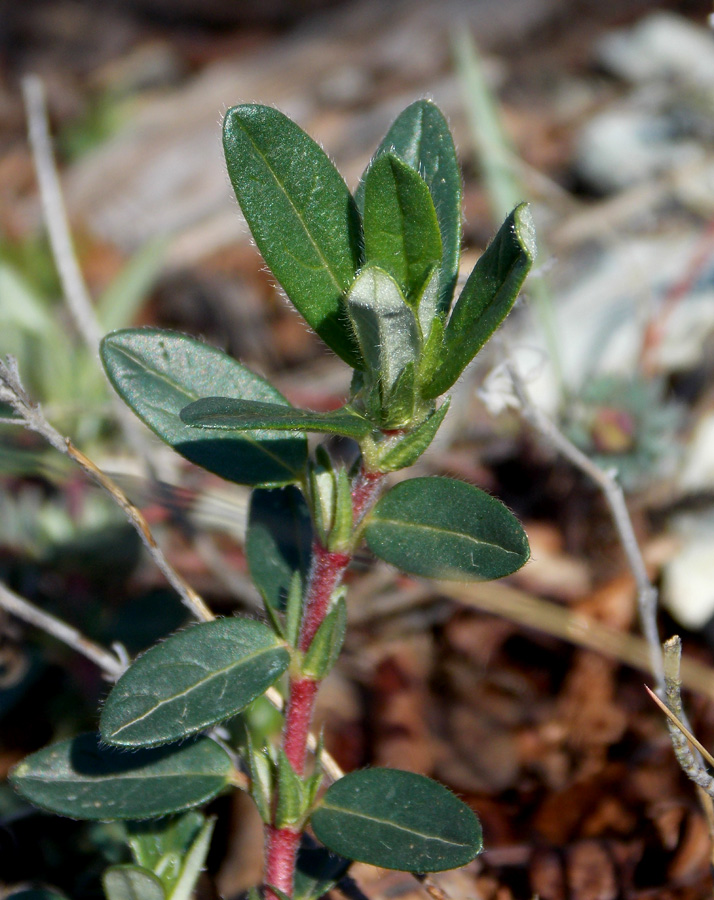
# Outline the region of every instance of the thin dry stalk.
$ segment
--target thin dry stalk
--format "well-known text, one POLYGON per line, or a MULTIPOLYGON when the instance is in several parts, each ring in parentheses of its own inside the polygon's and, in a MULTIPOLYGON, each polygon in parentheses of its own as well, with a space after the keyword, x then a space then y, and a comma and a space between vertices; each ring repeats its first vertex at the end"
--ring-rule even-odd
POLYGON ((622 489, 617 481, 615 471, 601 469, 560 431, 555 424, 532 403, 523 380, 511 362, 507 360, 506 365, 523 418, 574 465, 596 483, 602 492, 610 509, 615 527, 637 586, 640 627, 649 647, 651 666, 658 693, 663 694, 665 688, 664 667, 657 623, 657 592, 648 577, 646 567, 634 530, 622 489))
POLYGON ((52 636, 86 657, 98 666, 110 680, 114 681, 121 675, 126 666, 125 661, 116 654, 89 639, 76 629, 61 620, 39 608, 11 590, 0 582, 0 607, 12 615, 52 636))

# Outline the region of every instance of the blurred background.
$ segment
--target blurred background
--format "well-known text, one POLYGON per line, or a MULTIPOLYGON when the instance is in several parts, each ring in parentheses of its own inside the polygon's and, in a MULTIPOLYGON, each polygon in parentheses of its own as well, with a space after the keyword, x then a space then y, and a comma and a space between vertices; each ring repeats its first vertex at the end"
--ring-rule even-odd
MULTIPOLYGON (((522 421, 502 376, 506 357, 518 368, 534 401, 595 463, 618 470, 650 577, 661 591, 660 634, 682 633, 688 659, 684 699, 701 742, 714 745, 714 40, 704 0, 381 0, 102 0, 0 0, 0 355, 14 354, 26 387, 54 424, 114 477, 144 511, 170 559, 219 614, 258 609, 243 553, 247 493, 177 459, 146 432, 144 456, 125 438, 94 350, 85 344, 66 305, 44 227, 20 83, 30 73, 41 77, 76 251, 102 331, 130 325, 160 325, 199 335, 268 377, 297 405, 326 410, 342 402, 351 374, 307 329, 279 293, 253 245, 230 189, 220 146, 220 117, 233 103, 258 102, 278 106, 321 143, 352 188, 393 118, 417 97, 433 97, 450 120, 464 172, 464 279, 509 209, 524 198, 532 202, 540 249, 537 268, 507 326, 461 381, 440 438, 419 464, 420 472, 461 477, 497 494, 525 521, 533 562, 504 583, 449 588, 412 581, 362 556, 353 571, 346 653, 324 688, 320 710, 328 747, 345 769, 372 764, 398 766, 438 777, 472 805, 482 818, 487 851, 468 868, 435 879, 451 900, 689 898, 711 896, 711 838, 693 788, 677 768, 663 719, 641 686, 652 682, 637 625, 636 588, 601 493, 522 421)), ((0 580, 105 645, 118 640, 133 654, 184 623, 184 611, 120 514, 69 461, 17 426, 0 424, 0 580)), ((108 686, 91 664, 0 610, 0 772, 43 744, 96 726, 96 707, 108 686)), ((49 884, 76 900, 101 896, 100 872, 127 855, 120 826, 73 823, 33 811, 4 785, 0 790, 0 895, 30 882, 49 884)), ((218 821, 201 896, 234 898, 260 878, 260 832, 241 795, 212 804, 218 821)), ((370 898, 425 896, 411 877, 357 865, 354 878, 370 898)), ((250 713, 272 728, 272 713, 259 707, 250 713)))

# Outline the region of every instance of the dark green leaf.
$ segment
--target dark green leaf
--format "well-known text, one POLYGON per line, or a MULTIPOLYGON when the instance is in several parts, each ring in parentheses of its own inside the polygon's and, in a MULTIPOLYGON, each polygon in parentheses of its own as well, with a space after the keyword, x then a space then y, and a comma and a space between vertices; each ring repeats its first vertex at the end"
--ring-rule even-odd
POLYGON ((318 900, 334 887, 346 873, 351 862, 321 847, 310 847, 302 845, 298 853, 295 877, 294 900, 318 900))
POLYGON ((166 895, 161 881, 155 874, 148 870, 135 865, 117 865, 109 868, 102 874, 102 883, 107 900, 165 900, 166 895))
POLYGON ((365 260, 368 265, 375 265, 388 272, 399 284, 408 300, 415 301, 433 267, 442 261, 442 245, 438 222, 429 188, 417 172, 390 152, 374 161, 366 176, 364 203, 365 260))
POLYGON ((398 285, 388 273, 377 267, 370 266, 363 269, 347 295, 347 308, 364 359, 370 372, 378 378, 385 392, 390 389, 406 366, 416 358, 420 345, 419 330, 414 313, 406 302, 398 285))
POLYGON ((503 577, 519 569, 530 558, 527 538, 520 523, 501 502, 473 486, 453 479, 439 477, 413 478, 398 484, 380 499, 369 518, 365 533, 368 546, 380 558, 404 571, 421 576, 458 580, 487 580, 503 577))
POLYGON ((100 716, 100 730, 104 740, 122 747, 154 746, 180 739, 233 716, 259 696, 280 677, 289 664, 289 654, 271 629, 259 622, 243 618, 224 618, 191 626, 150 649, 127 669, 109 694, 100 716))
POLYGON ((312 527, 308 506, 301 491, 293 485, 274 490, 260 489, 253 490, 250 505, 245 550, 251 577, 266 602, 272 609, 280 611, 284 610, 291 581, 295 572, 300 572, 302 581, 306 579, 310 564, 312 541, 312 527))
MULTIPOLYGON (((374 160, 387 153, 392 153, 404 161, 424 179, 430 190, 439 224, 443 249, 440 284, 440 309, 443 316, 448 311, 458 274, 461 238, 461 202, 462 188, 460 172, 453 142, 446 119, 436 105, 429 100, 419 100, 405 109, 394 122, 377 150, 374 160)), ((355 195, 360 211, 364 208, 365 173, 355 195)))
POLYGON ((107 374, 124 402, 162 439, 189 460, 230 481, 253 485, 290 483, 299 479, 307 454, 305 437, 275 432, 234 433, 210 435, 186 425, 179 418, 180 411, 191 402, 207 395, 224 395, 290 406, 284 398, 268 383, 219 350, 184 335, 157 329, 129 329, 108 335, 102 342, 100 352, 107 374))
POLYGON ((445 330, 442 361, 431 382, 424 384, 423 393, 425 397, 437 397, 453 385, 463 371, 511 310, 535 257, 536 251, 533 225, 527 204, 521 204, 509 215, 493 240, 476 264, 453 310, 445 330))
POLYGON ((449 408, 450 401, 447 397, 439 409, 430 414, 424 422, 412 431, 399 439, 390 449, 380 456, 377 465, 381 472, 395 471, 412 465, 425 451, 431 443, 437 432, 449 408))
POLYGON ((9 779, 21 795, 37 806, 60 815, 90 820, 140 819, 158 817, 202 804, 216 796, 229 782, 232 770, 231 758, 219 745, 205 736, 178 746, 149 750, 138 750, 131 753, 102 745, 98 735, 85 734, 47 747, 28 757, 14 768, 9 779))
POLYGON ((264 429, 314 431, 342 435, 358 439, 365 436, 373 427, 369 421, 347 407, 330 412, 317 412, 269 403, 216 396, 210 396, 195 401, 181 411, 181 420, 191 427, 237 431, 264 429))
POLYGON ((329 346, 351 366, 360 368, 360 360, 342 311, 341 298, 353 279, 360 264, 361 232, 358 213, 344 181, 320 147, 292 121, 273 108, 257 105, 241 105, 228 110, 224 122, 223 140, 229 174, 241 208, 263 257, 295 306, 311 326, 329 346))
POLYGON ((443 786, 423 776, 408 772, 381 768, 372 768, 351 773, 332 785, 311 817, 311 824, 316 836, 329 848, 342 856, 382 867, 413 872, 433 872, 459 867, 471 861, 482 849, 482 834, 478 819, 467 806, 443 786))

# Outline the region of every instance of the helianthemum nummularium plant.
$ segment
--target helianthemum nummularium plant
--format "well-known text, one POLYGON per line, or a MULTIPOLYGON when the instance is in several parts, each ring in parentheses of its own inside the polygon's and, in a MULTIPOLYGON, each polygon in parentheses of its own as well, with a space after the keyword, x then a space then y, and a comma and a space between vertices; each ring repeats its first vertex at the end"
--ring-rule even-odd
MULTIPOLYGON (((449 390, 511 309, 534 257, 534 241, 527 207, 517 206, 484 252, 454 303, 461 243, 461 181, 450 130, 435 104, 419 100, 400 114, 374 156, 353 196, 322 149, 294 123, 273 108, 257 105, 235 106, 224 118, 224 143, 230 179, 259 250, 294 306, 329 347, 354 371, 346 405, 327 413, 295 408, 269 383, 217 349, 184 335, 150 328, 113 332, 102 341, 102 360, 118 394, 151 429, 185 458, 229 481, 253 487, 246 545, 250 573, 265 602, 265 622, 231 616, 193 625, 153 647, 133 662, 114 686, 101 711, 98 735, 89 734, 42 749, 15 768, 12 781, 20 792, 42 808, 77 818, 144 820, 188 811, 238 784, 247 786, 265 825, 264 891, 274 899, 319 897, 353 859, 417 873, 463 866, 482 850, 481 829, 475 813, 447 789, 422 775, 380 767, 354 772, 327 786, 318 758, 307 751, 316 694, 340 653, 347 623, 343 575, 363 542, 378 557, 407 573, 436 578, 492 580, 514 572, 529 558, 528 542, 520 524, 499 501, 471 485, 445 477, 419 477, 387 487, 387 475, 413 464, 431 443, 447 412, 449 390), (286 709, 281 740, 276 746, 249 732, 244 747, 226 747, 210 730, 238 714, 276 683, 285 685, 286 709), (308 879, 301 870, 299 845, 307 828, 343 862, 325 853, 323 877, 308 879), (309 453, 306 432, 351 437, 356 451, 351 466, 335 460, 323 445, 309 453)), ((104 885, 111 900, 129 888, 152 900, 188 898, 208 846, 206 828, 184 826, 186 815, 155 826, 130 826, 134 863, 109 870, 104 885), (182 846, 170 879, 159 867, 159 846, 182 846)))

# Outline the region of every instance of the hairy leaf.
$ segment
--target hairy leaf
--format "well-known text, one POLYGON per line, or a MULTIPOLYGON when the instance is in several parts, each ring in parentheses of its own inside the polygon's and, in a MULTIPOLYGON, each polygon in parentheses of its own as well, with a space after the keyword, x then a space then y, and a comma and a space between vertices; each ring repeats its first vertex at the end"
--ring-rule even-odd
POLYGON ((128 668, 110 692, 100 716, 100 730, 104 741, 121 746, 154 746, 180 739, 233 716, 259 696, 282 675, 289 663, 289 654, 271 629, 259 622, 243 618, 222 618, 209 622, 193 625, 151 648, 128 668))
POLYGON ((372 768, 348 774, 329 787, 318 807, 311 817, 311 824, 316 836, 329 848, 342 856, 386 868, 415 872, 430 872, 459 867, 471 861, 482 849, 482 834, 478 818, 465 804, 443 786, 423 776, 404 771, 380 768, 372 768))
POLYGON ((535 240, 532 220, 526 204, 521 204, 509 215, 491 243, 476 264, 454 307, 444 333, 444 348, 441 361, 432 380, 424 385, 423 395, 435 398, 449 389, 511 310, 535 257, 535 240))
MULTIPOLYGON (((431 193, 439 225, 443 249, 441 265, 439 306, 442 316, 448 312, 458 274, 461 239, 461 202, 462 190, 461 177, 452 136, 443 114, 433 102, 422 99, 410 105, 397 117, 378 148, 373 160, 387 153, 392 153, 404 161, 424 179, 431 193)), ((355 197, 360 210, 364 210, 365 173, 356 192, 355 197)))
POLYGON ((233 763, 224 749, 205 736, 178 746, 128 752, 104 746, 96 734, 88 733, 47 747, 29 756, 13 769, 10 780, 21 795, 37 806, 60 815, 89 820, 140 819, 158 817, 200 805, 215 797, 229 783, 233 763))
POLYGON ((273 485, 293 482, 299 479, 307 454, 305 437, 265 431, 208 435, 183 423, 179 416, 181 410, 193 401, 205 396, 217 394, 290 406, 280 393, 267 382, 219 350, 187 336, 169 331, 148 328, 117 331, 105 337, 101 345, 100 354, 109 378, 122 399, 159 437, 192 462, 230 481, 253 485, 273 485))
POLYGON ((442 259, 442 243, 437 218, 429 188, 417 172, 393 154, 387 153, 375 161, 366 175, 364 206, 365 255, 366 264, 377 266, 386 271, 397 281, 409 302, 415 302, 431 270, 442 259))
POLYGON ((519 569, 530 558, 527 538, 520 523, 501 502, 473 486, 456 480, 440 477, 413 478, 399 483, 380 499, 369 518, 365 533, 368 546, 380 558, 404 571, 421 576, 458 580, 487 580, 503 577, 519 569))
POLYGON ((348 407, 329 412, 317 412, 269 403, 226 397, 212 396, 197 400, 181 411, 181 420, 188 425, 197 428, 241 431, 262 429, 311 431, 342 435, 358 439, 365 436, 373 427, 369 421, 348 407))
POLYGON ((241 208, 263 257, 295 306, 311 326, 330 347, 350 365, 360 368, 360 359, 342 312, 341 298, 353 279, 360 263, 361 232, 358 213, 344 181, 320 147, 292 121, 274 108, 249 104, 230 108, 224 119, 223 140, 229 175, 241 208))

